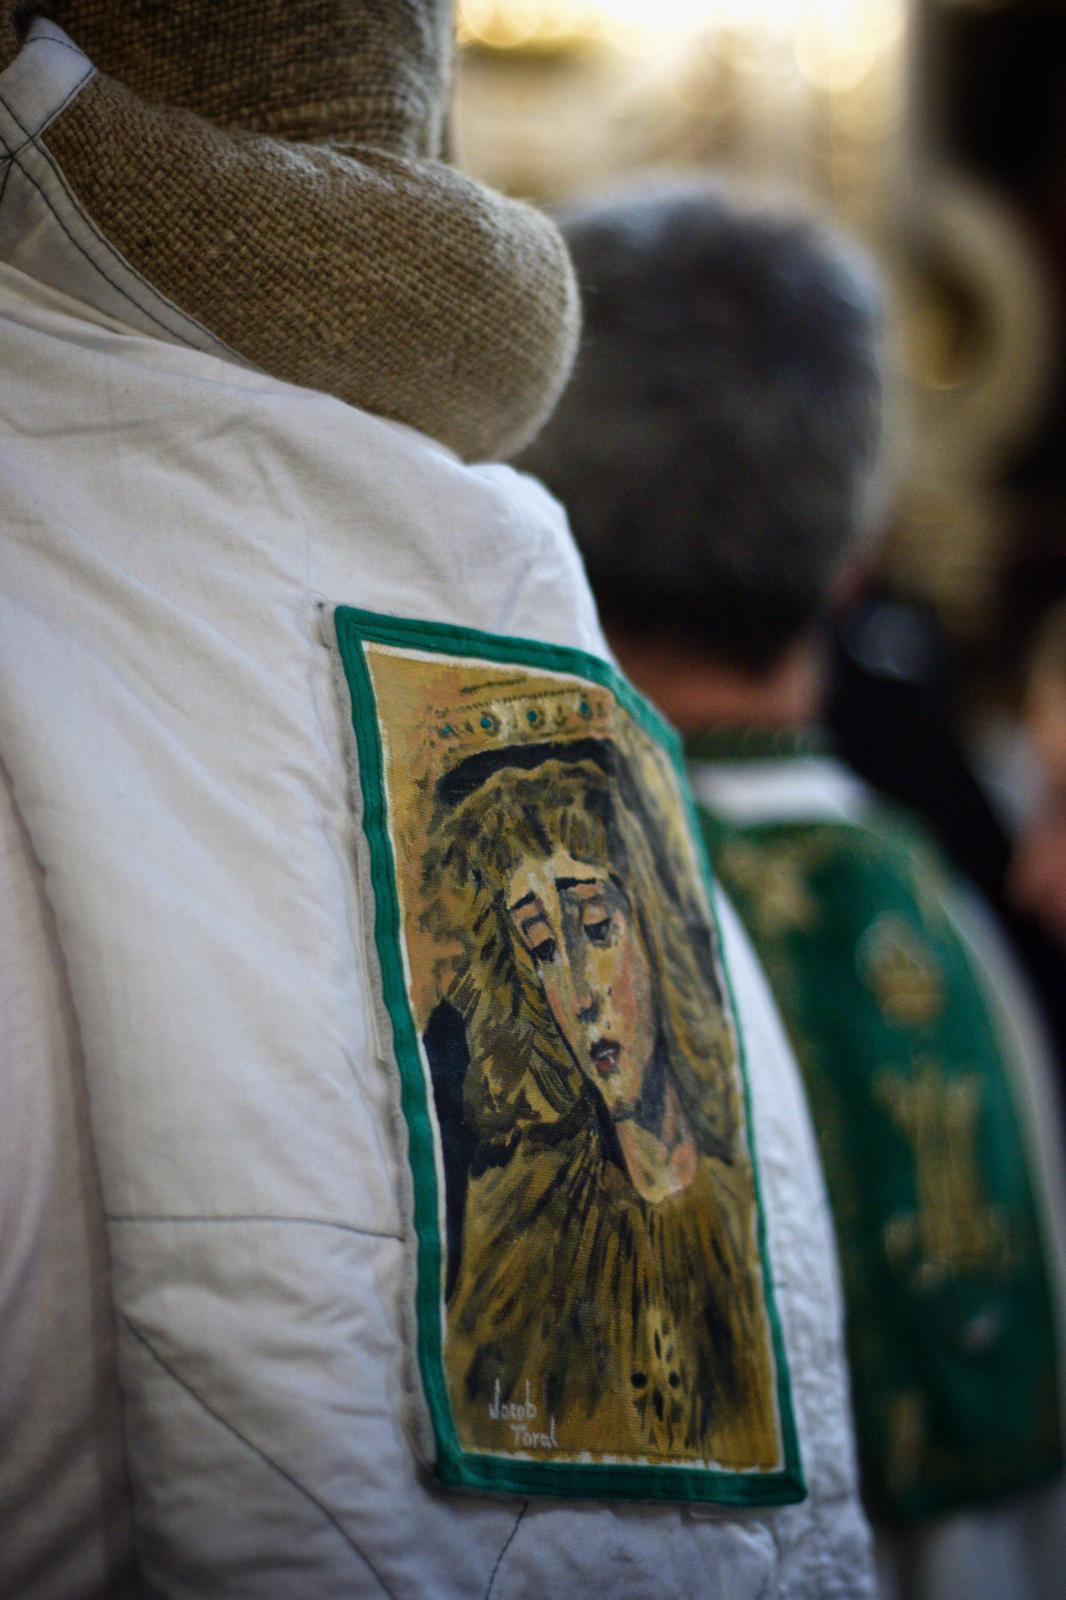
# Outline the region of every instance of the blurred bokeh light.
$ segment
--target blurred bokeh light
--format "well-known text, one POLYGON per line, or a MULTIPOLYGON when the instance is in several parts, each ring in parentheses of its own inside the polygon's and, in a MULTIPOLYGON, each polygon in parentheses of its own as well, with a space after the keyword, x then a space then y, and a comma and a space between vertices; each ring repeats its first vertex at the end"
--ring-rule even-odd
POLYGON ((859 236, 882 264, 894 304, 899 405, 898 495, 885 562, 893 576, 932 599, 960 649, 1000 670, 1004 573, 1025 543, 1066 546, 1066 10, 1062 0, 460 0, 456 132, 460 160, 479 177, 552 206, 657 169, 724 173, 824 210, 859 236))

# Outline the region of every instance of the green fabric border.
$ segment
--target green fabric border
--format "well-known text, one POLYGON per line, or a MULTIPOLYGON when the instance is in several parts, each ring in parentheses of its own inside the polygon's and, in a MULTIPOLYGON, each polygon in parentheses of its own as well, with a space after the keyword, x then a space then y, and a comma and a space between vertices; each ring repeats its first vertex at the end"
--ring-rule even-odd
POLYGON ((440 1306, 441 1260, 437 1170, 421 1054, 404 978, 396 872, 388 826, 382 743, 370 673, 363 652, 364 641, 537 668, 584 677, 611 691, 629 715, 670 754, 705 885, 735 1024, 738 1013, 713 897, 713 882, 695 805, 689 792, 680 738, 650 703, 606 661, 582 650, 446 624, 401 618, 338 605, 334 612, 337 643, 352 701, 352 716, 375 903, 375 934, 384 1000, 392 1023, 413 1182, 417 1264, 416 1308, 418 1361, 437 1447, 436 1473, 450 1487, 501 1493, 561 1497, 713 1502, 728 1506, 762 1506, 795 1503, 806 1497, 785 1346, 768 1265, 767 1240, 744 1042, 737 1025, 738 1051, 755 1194, 764 1292, 777 1373, 777 1398, 785 1465, 777 1472, 732 1472, 703 1468, 523 1461, 467 1452, 459 1445, 444 1377, 440 1306))

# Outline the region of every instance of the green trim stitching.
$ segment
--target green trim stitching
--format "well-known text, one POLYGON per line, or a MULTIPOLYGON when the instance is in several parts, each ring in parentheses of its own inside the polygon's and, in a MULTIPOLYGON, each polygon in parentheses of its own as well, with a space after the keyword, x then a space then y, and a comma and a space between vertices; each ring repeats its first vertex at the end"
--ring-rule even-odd
POLYGON ((654 707, 606 661, 579 649, 338 606, 334 613, 337 643, 352 701, 352 718, 375 905, 374 933, 384 1000, 392 1025, 402 1108, 408 1132, 417 1250, 416 1310, 418 1363, 436 1441, 436 1474, 449 1487, 522 1495, 537 1494, 565 1497, 714 1502, 727 1506, 766 1506, 795 1503, 806 1497, 785 1347, 768 1264, 766 1232, 744 1045, 739 1026, 735 1026, 758 1221, 757 1232, 764 1295, 776 1368, 776 1394, 785 1466, 775 1472, 729 1471, 699 1467, 518 1461, 464 1451, 459 1444, 444 1376, 440 1288, 442 1272, 437 1168, 422 1061, 403 970, 402 932, 395 863, 387 822, 383 748, 372 682, 363 651, 364 642, 544 669, 587 679, 610 691, 638 725, 666 750, 677 779, 718 942, 718 953, 736 1025, 739 1012, 725 959, 709 864, 684 768, 682 741, 654 707))

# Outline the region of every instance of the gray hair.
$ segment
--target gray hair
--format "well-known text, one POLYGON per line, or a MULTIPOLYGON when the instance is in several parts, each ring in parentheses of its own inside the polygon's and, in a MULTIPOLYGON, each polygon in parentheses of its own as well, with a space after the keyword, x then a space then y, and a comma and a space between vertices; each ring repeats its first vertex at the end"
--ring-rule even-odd
POLYGON ((869 524, 882 458, 881 294, 876 275, 862 254, 822 223, 743 198, 721 186, 687 184, 593 204, 560 219, 585 293, 585 336, 574 377, 553 419, 521 463, 543 478, 566 506, 602 610, 625 626, 646 631, 683 628, 721 660, 756 673, 769 668, 822 613, 841 562, 869 524))

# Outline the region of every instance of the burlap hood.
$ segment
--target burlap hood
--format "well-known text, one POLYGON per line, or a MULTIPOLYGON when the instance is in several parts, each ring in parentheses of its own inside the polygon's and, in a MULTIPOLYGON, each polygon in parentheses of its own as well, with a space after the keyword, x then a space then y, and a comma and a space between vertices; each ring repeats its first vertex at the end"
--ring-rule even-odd
POLYGON ((242 357, 282 379, 322 390, 435 436, 470 460, 509 454, 533 434, 549 412, 568 374, 577 332, 577 297, 566 251, 552 225, 535 210, 486 190, 439 160, 446 121, 452 50, 449 0, 51 0, 40 6, 0 0, 0 68, 15 58, 32 15, 45 14, 65 30, 99 69, 40 136, 78 202, 111 243, 154 287, 242 357))

